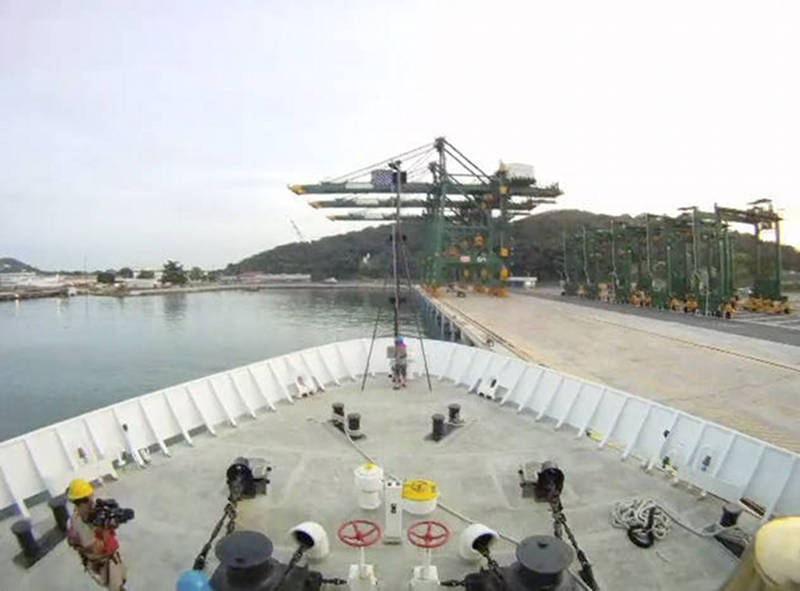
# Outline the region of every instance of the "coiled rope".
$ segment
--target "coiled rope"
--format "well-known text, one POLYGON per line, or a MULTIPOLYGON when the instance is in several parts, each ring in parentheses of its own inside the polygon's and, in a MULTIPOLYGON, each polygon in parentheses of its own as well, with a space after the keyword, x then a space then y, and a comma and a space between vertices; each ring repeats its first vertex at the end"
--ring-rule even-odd
POLYGON ((645 548, 652 546, 655 540, 660 540, 666 537, 671 529, 670 519, 666 512, 661 509, 653 498, 636 498, 629 502, 621 501, 617 502, 612 509, 610 517, 612 527, 627 530, 630 540, 638 546, 645 548))
POLYGON ((717 523, 712 523, 699 530, 687 522, 674 510, 658 499, 643 497, 625 501, 620 501, 615 504, 610 513, 610 522, 613 527, 628 530, 632 542, 643 547, 650 547, 652 543, 646 545, 637 543, 633 538, 641 539, 642 533, 651 536, 655 540, 661 540, 669 534, 673 522, 697 536, 707 538, 721 536, 728 539, 737 541, 745 546, 750 544, 752 537, 736 526, 725 527, 717 523), (632 538, 631 529, 634 533, 632 538))

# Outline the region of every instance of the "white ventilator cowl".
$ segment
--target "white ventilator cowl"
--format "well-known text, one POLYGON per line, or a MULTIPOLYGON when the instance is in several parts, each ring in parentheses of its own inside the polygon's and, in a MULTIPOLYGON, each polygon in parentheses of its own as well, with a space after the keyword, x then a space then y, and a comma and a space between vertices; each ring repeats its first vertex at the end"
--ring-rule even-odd
POLYGON ((474 549, 474 545, 476 541, 486 536, 490 538, 487 545, 490 547, 497 541, 497 533, 481 523, 474 523, 465 528, 459 537, 458 550, 460 557, 467 561, 474 562, 479 561, 483 556, 474 549))
POLYGON ((295 526, 289 531, 290 535, 299 543, 306 542, 309 538, 313 544, 310 549, 305 552, 305 556, 312 560, 320 560, 328 556, 330 551, 329 540, 326 532, 320 524, 310 521, 306 521, 295 526))
POLYGON ((383 480, 384 474, 382 468, 370 462, 357 467, 354 471, 355 483, 358 499, 358 504, 360 508, 368 510, 377 509, 381 503, 381 494, 383 486, 383 480))

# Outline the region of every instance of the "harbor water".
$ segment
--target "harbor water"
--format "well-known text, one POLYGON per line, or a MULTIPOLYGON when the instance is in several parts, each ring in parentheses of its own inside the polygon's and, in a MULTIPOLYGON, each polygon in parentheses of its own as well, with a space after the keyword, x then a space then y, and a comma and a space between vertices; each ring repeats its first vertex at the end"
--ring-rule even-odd
MULTIPOLYGON (((392 314, 385 293, 378 289, 280 289, 172 294, 122 298, 82 296, 66 299, 50 299, 0 303, 0 441, 108 404, 191 379, 302 348, 358 337, 371 337, 380 308, 378 334, 389 335, 392 330, 392 314)), ((402 320, 408 331, 414 325, 413 312, 409 304, 402 320)))

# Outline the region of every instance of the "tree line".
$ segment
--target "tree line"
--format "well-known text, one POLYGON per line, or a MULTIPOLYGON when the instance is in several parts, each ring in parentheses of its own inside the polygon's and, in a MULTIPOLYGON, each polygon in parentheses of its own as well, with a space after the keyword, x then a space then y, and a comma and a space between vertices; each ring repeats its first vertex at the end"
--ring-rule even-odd
MULTIPOLYGON (((167 260, 162 267, 159 282, 163 285, 184 285, 188 282, 217 281, 219 273, 213 271, 207 272, 195 265, 186 271, 181 263, 173 260, 167 260)), ((106 284, 114 284, 118 278, 125 279, 135 279, 154 280, 156 275, 154 270, 143 269, 136 273, 129 267, 123 267, 118 270, 110 269, 96 273, 96 282, 106 284)))
MULTIPOLYGON (((285 273, 308 273, 317 281, 333 276, 339 279, 366 278, 383 278, 388 274, 391 261, 390 224, 324 238, 313 242, 286 244, 251 256, 227 266, 224 273, 234 275, 244 272, 285 273)), ((612 219, 631 223, 635 221, 632 216, 613 216, 576 210, 555 210, 532 216, 510 224, 509 241, 511 248, 510 270, 513 275, 533 275, 544 281, 561 279, 563 267, 563 232, 575 233, 582 227, 589 229, 608 228, 612 219)), ((733 232, 732 236, 736 246, 738 279, 743 286, 753 277, 755 241, 750 234, 733 232)), ((417 260, 424 251, 427 237, 422 222, 409 222, 403 225, 406 246, 409 252, 410 273, 413 279, 418 276, 417 260)), ((800 252, 789 245, 782 245, 782 268, 800 272, 800 252)))

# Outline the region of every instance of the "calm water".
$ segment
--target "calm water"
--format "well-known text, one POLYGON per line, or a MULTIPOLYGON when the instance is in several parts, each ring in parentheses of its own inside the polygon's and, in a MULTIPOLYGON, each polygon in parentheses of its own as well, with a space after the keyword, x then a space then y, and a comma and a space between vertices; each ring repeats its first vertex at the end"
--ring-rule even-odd
POLYGON ((67 300, 48 299, 0 303, 0 440, 136 395, 218 371, 309 346, 371 335, 379 306, 384 309, 379 333, 390 334, 391 324, 386 296, 377 290, 295 289, 252 292, 234 291, 135 297, 123 299, 81 296, 67 300))

